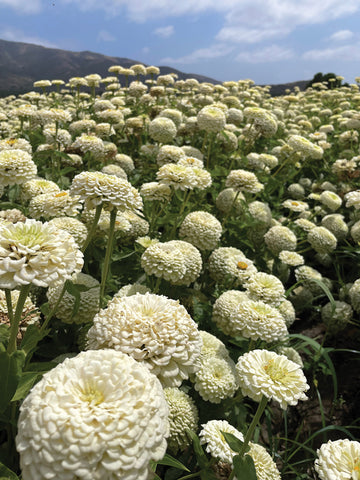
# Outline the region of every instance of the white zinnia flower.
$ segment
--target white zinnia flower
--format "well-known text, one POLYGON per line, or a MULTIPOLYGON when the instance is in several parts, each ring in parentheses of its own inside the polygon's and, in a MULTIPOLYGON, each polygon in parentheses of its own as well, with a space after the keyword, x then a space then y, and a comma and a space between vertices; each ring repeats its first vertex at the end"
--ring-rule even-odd
POLYGON ((80 251, 72 235, 49 224, 33 220, 28 220, 24 223, 20 222, 0 227, 0 287, 13 289, 18 286, 33 283, 38 286, 47 287, 58 281, 69 279, 73 273, 80 272, 83 265, 83 255, 80 251))
POLYGON ((245 285, 248 295, 251 299, 260 300, 264 302, 276 305, 280 303, 284 298, 285 291, 284 287, 282 283, 276 276, 262 272, 255 272, 249 279, 245 285))
POLYGON ((201 444, 207 444, 206 451, 214 457, 219 459, 232 465, 233 457, 238 453, 233 451, 226 441, 222 433, 223 432, 229 433, 233 435, 243 442, 244 440, 243 434, 225 420, 211 420, 202 425, 202 429, 199 434, 201 444))
POLYGON ((266 398, 276 400, 284 411, 288 405, 296 405, 299 400, 306 400, 307 398, 304 392, 310 388, 300 367, 283 355, 279 355, 275 352, 264 350, 252 350, 239 358, 236 366, 240 379, 240 387, 243 394, 258 402, 265 396, 266 398))
POLYGON ((0 185, 7 186, 7 185, 22 184, 33 177, 35 177, 37 173, 37 167, 30 154, 23 150, 19 149, 15 149, 11 150, 6 150, 0 151, 0 185))
POLYGON ((180 386, 181 382, 198 369, 200 365, 199 361, 202 341, 196 324, 185 309, 179 302, 160 295, 147 293, 143 295, 138 294, 121 298, 115 298, 109 303, 107 308, 100 311, 94 318, 94 324, 88 333, 88 349, 112 348, 127 353, 140 362, 144 362, 165 386, 180 386))
POLYGON ((238 375, 236 371, 235 364, 230 357, 223 357, 215 355, 208 355, 201 358, 201 368, 195 373, 194 382, 194 387, 199 393, 202 398, 206 401, 217 404, 221 402, 223 399, 232 397, 238 388, 239 386, 238 379, 238 375))
POLYGON ((168 409, 160 383, 145 367, 125 354, 111 350, 100 350, 81 353, 75 357, 66 360, 45 374, 28 395, 21 406, 16 441, 17 449, 20 455, 20 463, 24 480, 68 480, 77 478, 83 480, 125 479, 130 480, 146 480, 150 478, 151 472, 149 466, 151 460, 160 460, 166 452, 166 437, 168 433, 168 409))
POLYGON ((81 200, 85 200, 85 206, 90 210, 103 203, 107 204, 110 207, 115 207, 120 210, 131 210, 136 211, 142 209, 142 200, 138 191, 126 180, 100 172, 96 172, 84 171, 74 177, 70 190, 70 195, 79 195, 81 200))
POLYGON ((321 480, 358 480, 360 477, 360 443, 356 441, 352 441, 348 439, 342 439, 334 441, 329 441, 321 445, 320 449, 317 450, 317 454, 319 458, 315 460, 315 469, 321 480))
POLYGON ((216 217, 205 211, 196 211, 188 214, 182 222, 179 232, 179 236, 201 250, 213 250, 217 245, 220 239, 222 232, 222 228, 221 224, 216 217))
POLYGON ((279 310, 261 301, 254 301, 249 299, 240 303, 235 307, 231 317, 232 332, 238 335, 255 340, 260 339, 267 342, 279 341, 285 339, 288 333, 284 318, 279 310))
POLYGON ((194 401, 190 396, 183 391, 175 387, 164 388, 164 393, 169 409, 169 417, 170 435, 168 439, 168 448, 175 453, 179 450, 184 450, 189 445, 190 441, 186 433, 187 430, 197 431, 198 423, 198 411, 194 401))

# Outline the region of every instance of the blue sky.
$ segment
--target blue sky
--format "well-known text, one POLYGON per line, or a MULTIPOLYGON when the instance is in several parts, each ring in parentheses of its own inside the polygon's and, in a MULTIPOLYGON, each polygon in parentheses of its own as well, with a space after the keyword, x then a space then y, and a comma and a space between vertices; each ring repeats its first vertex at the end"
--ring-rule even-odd
POLYGON ((316 72, 333 72, 344 77, 351 84, 360 73, 360 0, 0 0, 0 39, 32 43, 48 47, 77 51, 87 50, 112 56, 125 57, 150 65, 167 65, 185 72, 205 75, 221 81, 251 78, 258 84, 281 83, 311 79, 316 72))

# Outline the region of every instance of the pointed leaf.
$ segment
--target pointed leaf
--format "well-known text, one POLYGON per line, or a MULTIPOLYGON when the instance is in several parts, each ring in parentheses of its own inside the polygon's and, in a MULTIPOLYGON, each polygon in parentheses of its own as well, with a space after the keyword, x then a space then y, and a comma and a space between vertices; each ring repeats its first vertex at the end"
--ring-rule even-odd
POLYGON ((16 391, 21 375, 22 371, 22 367, 24 363, 25 359, 25 355, 23 351, 16 351, 9 355, 7 352, 0 352, 0 383, 1 387, 0 406, 0 413, 4 411, 10 402, 12 398, 16 391))
POLYGON ((241 440, 232 434, 231 433, 222 431, 221 433, 230 447, 234 452, 238 452, 241 450, 243 443, 241 440))
POLYGON ((187 430, 188 435, 192 441, 194 450, 197 460, 198 463, 201 469, 205 468, 209 465, 209 461, 200 443, 200 441, 198 437, 193 431, 187 430))
POLYGON ((2 463, 0 461, 0 480, 18 480, 19 477, 12 471, 8 468, 2 463))
POLYGON ((27 395, 36 382, 42 377, 42 374, 38 372, 24 372, 21 377, 18 384, 17 389, 12 399, 12 401, 16 401, 24 399, 27 395))
POLYGON ((168 454, 165 454, 165 455, 162 460, 158 461, 157 464, 162 465, 170 466, 176 468, 180 470, 183 470, 187 472, 190 472, 190 470, 186 467, 179 461, 168 454))
POLYGON ((242 457, 240 455, 236 455, 233 459, 234 472, 238 480, 257 480, 256 470, 253 459, 250 455, 246 455, 242 457))

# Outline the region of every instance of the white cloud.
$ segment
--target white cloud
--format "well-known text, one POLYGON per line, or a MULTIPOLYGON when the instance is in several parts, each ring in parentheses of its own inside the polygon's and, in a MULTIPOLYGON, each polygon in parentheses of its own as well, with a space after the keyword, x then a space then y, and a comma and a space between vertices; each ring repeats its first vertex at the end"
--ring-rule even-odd
POLYGON ((320 49, 316 49, 310 50, 306 52, 302 55, 303 59, 312 61, 331 60, 351 61, 351 62, 360 60, 360 43, 359 43, 332 48, 320 49))
POLYGON ((29 35, 20 30, 11 28, 12 27, 8 27, 4 29, 0 29, 0 38, 4 40, 19 42, 27 43, 32 44, 39 45, 50 48, 59 48, 58 46, 52 43, 45 39, 35 36, 29 35))
POLYGON ((255 51, 249 52, 242 52, 238 54, 235 58, 236 61, 256 64, 257 63, 263 63, 276 62, 291 59, 294 55, 292 50, 275 45, 270 46, 255 51))
POLYGON ((142 49, 142 53, 146 54, 150 52, 150 48, 148 47, 143 47, 142 49))
POLYGON ((18 13, 29 14, 34 14, 40 12, 42 8, 41 1, 42 0, 0 0, 0 7, 8 7, 12 8, 18 12, 18 13))
POLYGON ((153 33, 158 36, 163 38, 167 38, 174 34, 174 29, 173 25, 167 25, 169 26, 161 27, 160 27, 154 30, 153 33))
POLYGON ((351 39, 354 35, 354 33, 349 30, 339 30, 330 36, 330 40, 337 42, 347 41, 347 40, 351 39))
POLYGON ((175 64, 173 63, 181 64, 190 64, 195 63, 201 60, 208 60, 216 58, 223 57, 229 54, 233 50, 233 46, 227 46, 222 44, 218 44, 205 48, 198 49, 187 55, 177 58, 167 57, 160 60, 160 64, 161 63, 175 64))
POLYGON ((112 34, 105 30, 100 30, 98 33, 97 37, 97 41, 112 42, 114 42, 116 39, 112 34))

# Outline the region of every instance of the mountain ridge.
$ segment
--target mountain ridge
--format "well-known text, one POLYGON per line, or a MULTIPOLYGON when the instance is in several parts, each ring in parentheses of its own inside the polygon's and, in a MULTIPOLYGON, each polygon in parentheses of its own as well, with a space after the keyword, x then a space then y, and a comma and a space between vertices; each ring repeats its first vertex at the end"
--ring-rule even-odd
MULTIPOLYGON (((140 63, 147 65, 142 62, 124 57, 118 57, 101 54, 87 50, 76 52, 22 42, 17 42, 0 39, 0 96, 25 93, 33 89, 33 85, 35 81, 47 79, 51 80, 60 79, 66 82, 72 77, 77 76, 81 77, 93 73, 97 73, 104 77, 109 76, 108 68, 112 65, 120 65, 127 68, 140 63)), ((179 79, 195 78, 200 82, 206 82, 217 84, 222 82, 207 76, 193 73, 186 73, 168 66, 159 66, 161 75, 168 74, 172 72, 177 74, 179 79)), ((280 95, 284 93, 286 88, 292 88, 297 85, 300 89, 304 89, 308 81, 301 81, 284 84, 272 85, 270 91, 271 95, 280 95)))

